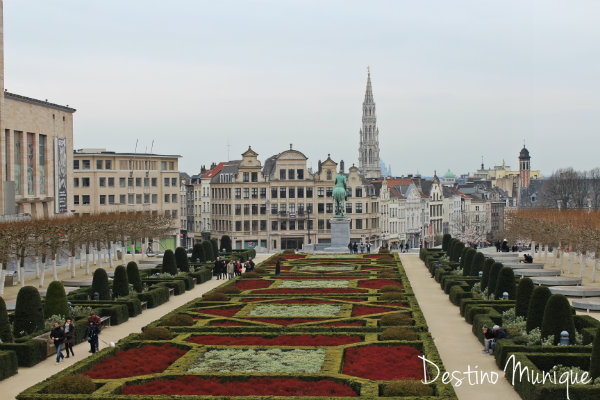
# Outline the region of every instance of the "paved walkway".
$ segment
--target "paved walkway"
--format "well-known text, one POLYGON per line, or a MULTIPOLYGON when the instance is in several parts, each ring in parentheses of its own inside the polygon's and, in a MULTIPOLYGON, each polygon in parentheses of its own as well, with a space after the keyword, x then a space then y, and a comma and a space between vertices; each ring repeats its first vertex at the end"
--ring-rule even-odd
POLYGON ((521 398, 504 377, 504 372, 498 368, 493 357, 481 352, 483 348, 472 332, 472 326, 461 317, 458 307, 450 302, 448 295, 444 293, 439 284, 430 275, 422 262, 416 254, 401 254, 400 257, 413 289, 418 302, 425 316, 428 325, 445 367, 448 372, 457 371, 466 371, 468 366, 473 370, 484 372, 496 371, 501 376, 496 384, 469 385, 467 375, 462 375, 465 379, 461 386, 454 388, 460 400, 479 400, 483 398, 488 398, 508 400, 517 400, 521 398))
MULTIPOLYGON (((222 280, 213 279, 198 285, 192 290, 178 296, 172 296, 169 301, 155 308, 146 310, 141 314, 120 325, 108 327, 102 330, 100 337, 100 349, 107 347, 110 342, 116 342, 132 333, 140 332, 141 328, 156 320, 175 309, 199 297, 204 293, 222 284, 222 280)), ((21 392, 31 386, 49 377, 67 367, 89 356, 89 345, 86 341, 74 347, 75 357, 63 360, 59 365, 55 364, 55 356, 50 357, 30 368, 19 368, 18 374, 4 380, 0 381, 0 398, 4 400, 14 399, 21 392)), ((259 263, 271 255, 257 254, 255 261, 259 263)))

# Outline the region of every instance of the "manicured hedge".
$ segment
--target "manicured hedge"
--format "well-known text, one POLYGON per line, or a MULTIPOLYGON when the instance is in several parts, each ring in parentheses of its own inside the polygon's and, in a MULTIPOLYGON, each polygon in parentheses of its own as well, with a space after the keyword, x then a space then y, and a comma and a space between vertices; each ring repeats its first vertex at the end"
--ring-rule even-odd
POLYGON ((39 340, 29 339, 25 341, 17 343, 0 343, 0 350, 5 351, 11 350, 15 352, 17 357, 19 367, 30 367, 46 359, 47 357, 47 342, 39 340))
POLYGON ((108 278, 106 271, 102 268, 98 268, 94 271, 92 285, 91 294, 98 293, 99 295, 99 300, 111 300, 110 288, 108 278))
POLYGON ((144 292, 136 294, 140 301, 147 301, 147 308, 153 308, 158 306, 168 301, 170 296, 169 290, 166 286, 154 285, 148 290, 144 292))
POLYGON ((531 279, 526 277, 520 279, 517 289, 516 300, 516 304, 515 311, 517 316, 521 316, 526 317, 529 304, 532 293, 534 289, 534 285, 531 279))
POLYGON ((139 293, 143 291, 143 286, 141 280, 138 265, 134 261, 130 261, 127 265, 126 270, 127 268, 127 274, 128 282, 133 285, 134 290, 139 293))
POLYGON ((17 373, 18 365, 17 354, 13 351, 0 351, 0 380, 2 380, 13 375, 17 373))
POLYGON ((46 294, 44 301, 44 314, 47 318, 53 315, 61 315, 66 317, 70 315, 70 311, 67 302, 67 298, 63 284, 59 281, 54 281, 49 284, 47 289, 46 294))
POLYGON ((32 286, 24 286, 19 290, 16 302, 13 327, 13 333, 14 337, 22 337, 44 329, 44 317, 41 298, 38 289, 32 286))

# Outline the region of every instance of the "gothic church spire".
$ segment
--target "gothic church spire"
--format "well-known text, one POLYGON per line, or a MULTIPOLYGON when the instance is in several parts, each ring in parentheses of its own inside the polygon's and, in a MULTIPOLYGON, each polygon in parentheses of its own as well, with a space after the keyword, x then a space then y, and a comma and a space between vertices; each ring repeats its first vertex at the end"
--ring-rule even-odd
POLYGON ((373 97, 370 73, 370 69, 368 66, 368 76, 367 83, 363 105, 362 128, 360 132, 359 159, 359 172, 364 176, 368 178, 380 178, 381 174, 379 154, 379 148, 378 137, 379 133, 376 122, 375 102, 373 97))

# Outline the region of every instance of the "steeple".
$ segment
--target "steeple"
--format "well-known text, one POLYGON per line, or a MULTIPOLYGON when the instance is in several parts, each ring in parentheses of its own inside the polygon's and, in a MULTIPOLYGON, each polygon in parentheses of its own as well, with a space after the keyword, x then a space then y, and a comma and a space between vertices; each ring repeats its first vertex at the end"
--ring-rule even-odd
POLYGON ((379 133, 376 122, 375 102, 373 97, 370 73, 370 68, 367 66, 368 74, 367 83, 363 105, 362 126, 360 133, 359 158, 359 170, 362 175, 368 178, 381 178, 381 173, 378 138, 379 133))

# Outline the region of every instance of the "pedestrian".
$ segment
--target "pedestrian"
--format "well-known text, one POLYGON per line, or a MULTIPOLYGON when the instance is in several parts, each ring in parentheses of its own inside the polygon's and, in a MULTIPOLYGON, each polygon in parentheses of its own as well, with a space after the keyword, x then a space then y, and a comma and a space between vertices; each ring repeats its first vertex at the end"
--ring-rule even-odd
POLYGON ((354 254, 358 254, 358 244, 355 242, 353 245, 353 250, 354 254))
POLYGON ((498 325, 494 325, 492 329, 493 335, 493 340, 490 344, 490 348, 491 352, 492 355, 495 349, 495 346, 498 341, 506 338, 506 331, 498 325))
POLYGON ((352 242, 350 241, 348 245, 348 248, 351 254, 353 251, 352 242))
POLYGON ((69 352, 74 356, 73 348, 74 340, 74 326, 71 318, 67 318, 63 327, 65 337, 64 342, 64 347, 66 355, 66 358, 69 358, 69 352))
POLYGON ((221 276, 221 264, 220 257, 217 257, 214 263, 214 267, 213 269, 214 273, 217 277, 217 280, 220 280, 221 276))
POLYGON ((250 270, 248 271, 254 271, 255 265, 254 261, 253 261, 252 257, 250 257, 248 262, 250 266, 250 270))
POLYGON ((369 241, 367 244, 367 253, 370 253, 371 245, 369 241))
POLYGON ((494 334, 492 330, 486 326, 483 326, 482 329, 484 337, 484 348, 483 353, 489 353, 489 351, 491 344, 494 340, 494 334))
MULTIPOLYGON (((99 332, 100 330, 101 322, 101 318, 93 311, 91 311, 90 315, 88 318, 88 324, 91 320, 97 327, 99 332)), ((96 350, 99 350, 98 343, 98 341, 96 341, 96 350)))
POLYGON ((360 249, 361 254, 364 253, 365 249, 365 245, 364 242, 361 242, 360 249))
POLYGON ((233 279, 234 275, 234 271, 235 269, 233 260, 230 260, 228 264, 227 265, 227 269, 228 279, 233 279))
POLYGON ((235 275, 237 276, 241 276, 242 270, 242 260, 238 260, 236 263, 235 268, 235 275))
POLYGON ((281 261, 279 260, 277 260, 275 267, 275 275, 278 276, 280 275, 281 267, 281 261))
POLYGON ((92 321, 88 321, 88 326, 86 327, 86 331, 85 335, 87 338, 87 340, 90 344, 90 351, 88 352, 94 353, 99 350, 98 340, 98 336, 100 331, 98 325, 97 325, 92 321))
POLYGON ((54 322, 54 328, 51 330, 50 337, 56 349, 56 364, 59 364, 60 360, 65 358, 61 351, 64 340, 65 335, 62 327, 61 327, 59 322, 54 322))

